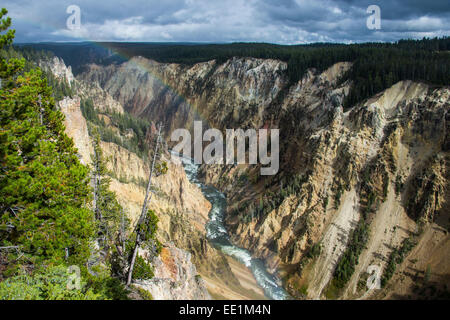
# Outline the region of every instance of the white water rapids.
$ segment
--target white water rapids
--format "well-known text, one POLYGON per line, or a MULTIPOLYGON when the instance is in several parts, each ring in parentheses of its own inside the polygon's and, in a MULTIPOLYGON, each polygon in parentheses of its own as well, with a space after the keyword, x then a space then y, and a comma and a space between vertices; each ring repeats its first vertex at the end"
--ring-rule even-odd
POLYGON ((213 187, 202 184, 198 179, 198 165, 194 164, 193 160, 174 153, 171 155, 180 159, 183 165, 188 178, 190 182, 196 184, 201 190, 207 200, 211 203, 212 207, 209 214, 209 220, 206 226, 207 239, 217 248, 227 255, 231 256, 249 268, 252 272, 258 284, 263 290, 266 296, 271 299, 278 300, 284 300, 290 298, 288 294, 279 283, 280 281, 266 270, 264 263, 259 259, 254 259, 248 251, 232 244, 226 229, 223 223, 226 205, 226 199, 223 194, 213 187))

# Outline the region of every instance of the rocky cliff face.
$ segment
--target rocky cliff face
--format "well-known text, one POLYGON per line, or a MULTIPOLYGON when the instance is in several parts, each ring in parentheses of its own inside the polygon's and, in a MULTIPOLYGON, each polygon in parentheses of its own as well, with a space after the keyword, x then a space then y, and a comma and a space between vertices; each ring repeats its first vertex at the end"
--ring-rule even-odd
POLYGON ((174 246, 171 242, 163 248, 160 255, 152 260, 152 264, 154 267, 154 272, 155 276, 150 280, 146 281, 137 281, 136 285, 151 293, 154 300, 210 300, 211 298, 206 288, 205 282, 197 272, 195 265, 191 261, 191 254, 174 246))
POLYGON ((226 192, 230 204, 227 222, 233 241, 265 260, 269 268, 283 277, 287 289, 296 297, 319 298, 398 297, 412 294, 418 283, 407 269, 415 268, 420 275, 428 265, 435 271, 431 281, 448 283, 449 265, 448 247, 449 209, 448 203, 449 115, 449 87, 435 88, 419 83, 403 81, 348 110, 343 110, 343 101, 352 84, 339 80, 352 65, 343 61, 320 73, 311 68, 298 83, 289 84, 284 72, 286 64, 280 61, 245 58, 232 59, 221 65, 213 61, 188 67, 175 64, 163 64, 137 57, 119 66, 98 67, 93 65, 79 77, 84 81, 96 82, 133 114, 151 119, 164 121, 169 131, 181 127, 192 128, 193 119, 204 120, 204 126, 219 128, 280 128, 280 170, 278 176, 260 177, 258 166, 205 166, 203 170, 204 180, 226 192), (365 285, 369 266, 378 266, 384 277, 387 273, 389 260, 405 244, 405 239, 413 239, 415 247, 399 265, 385 288, 367 292, 365 285), (350 256, 345 284, 336 285, 336 267, 350 256), (355 237, 360 231, 365 235, 361 238, 355 237), (363 251, 354 251, 360 244, 363 251), (411 265, 411 259, 419 261, 411 265), (420 248, 435 248, 428 251, 420 248))
POLYGON ((63 60, 55 56, 50 60, 43 60, 39 62, 39 67, 50 72, 54 75, 56 79, 67 82, 70 85, 72 85, 74 81, 74 77, 70 66, 66 66, 63 60))
MULTIPOLYGON (((226 287, 225 281, 232 283, 239 289, 240 285, 223 255, 206 242, 205 225, 211 205, 203 196, 198 187, 190 183, 180 162, 168 159, 168 173, 156 178, 154 184, 156 188, 152 201, 152 207, 160 218, 158 236, 165 246, 162 256, 153 260, 156 274, 156 278, 149 282, 139 283, 151 293, 155 299, 211 299, 206 287, 210 284, 205 284, 197 270, 210 279, 216 287, 218 283, 226 287)), ((86 121, 82 114, 80 107, 80 99, 90 99, 98 110, 105 112, 123 112, 123 106, 95 83, 86 83, 82 81, 74 80, 70 69, 65 66, 62 60, 56 58, 49 62, 42 62, 40 66, 51 72, 59 79, 70 83, 77 94, 72 98, 66 97, 58 104, 65 117, 66 133, 73 139, 81 161, 89 166, 93 152, 92 142, 86 121)), ((149 174, 149 164, 135 154, 116 144, 101 141, 101 147, 108 161, 107 166, 112 178, 110 188, 116 195, 132 222, 136 221, 140 213, 145 194, 145 189, 149 174)))
POLYGON ((93 153, 93 149, 92 142, 90 138, 86 122, 82 114, 80 107, 80 98, 78 97, 70 98, 66 96, 63 100, 59 101, 59 107, 62 112, 65 116, 64 123, 66 130, 67 135, 73 139, 76 148, 77 148, 80 160, 83 164, 88 165, 91 163, 91 156, 93 153))
POLYGON ((191 67, 187 67, 174 64, 163 64, 137 57, 119 66, 110 66, 103 68, 93 65, 84 73, 80 77, 83 81, 97 83, 122 104, 130 113, 152 119, 158 119, 163 120, 169 132, 177 128, 191 128, 193 120, 203 120, 205 126, 223 128, 227 125, 235 123, 240 124, 248 118, 248 125, 259 127, 262 123, 263 110, 271 103, 273 98, 277 96, 284 84, 283 70, 287 67, 285 63, 275 60, 249 59, 233 59, 222 65, 217 65, 214 61, 197 64, 191 67))

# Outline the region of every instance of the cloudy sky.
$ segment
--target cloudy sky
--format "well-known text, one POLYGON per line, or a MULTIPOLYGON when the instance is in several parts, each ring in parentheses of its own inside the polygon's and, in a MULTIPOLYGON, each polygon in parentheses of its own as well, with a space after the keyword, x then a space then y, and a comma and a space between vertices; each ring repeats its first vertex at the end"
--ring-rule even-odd
POLYGON ((287 44, 318 42, 394 41, 403 38, 417 38, 450 35, 450 0, 442 0, 277 0, 110 0, 106 1, 100 0, 3 0, 0 5, 8 9, 16 30, 16 42, 67 41, 78 41, 91 40, 104 41, 195 42, 265 42, 287 44), (371 5, 378 5, 381 11, 381 30, 369 30, 366 22, 370 15, 366 9, 371 5), (71 30, 67 28, 67 21, 70 15, 66 12, 69 5, 77 5, 81 12, 81 24, 79 29, 71 30))

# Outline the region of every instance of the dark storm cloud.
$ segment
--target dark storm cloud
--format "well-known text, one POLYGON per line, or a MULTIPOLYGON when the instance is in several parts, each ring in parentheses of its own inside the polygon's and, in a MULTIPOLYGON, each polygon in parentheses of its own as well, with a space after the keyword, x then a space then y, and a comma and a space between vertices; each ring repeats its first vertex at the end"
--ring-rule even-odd
POLYGON ((364 41, 395 40, 401 38, 448 35, 450 28, 450 3, 446 1, 422 1, 403 1, 395 0, 387 1, 367 0, 357 1, 353 0, 315 1, 308 6, 309 1, 295 0, 263 0, 258 3, 260 11, 265 13, 265 21, 275 24, 295 26, 304 30, 311 34, 318 34, 332 41, 364 41), (366 20, 369 15, 366 11, 369 6, 375 4, 381 8, 382 27, 380 31, 369 30, 366 26, 366 20))
POLYGON ((370 4, 375 4, 382 7, 385 19, 405 19, 423 16, 426 15, 431 15, 436 16, 448 14, 450 10, 449 0, 430 0, 426 1, 422 0, 408 0, 406 1, 394 0, 342 0, 338 2, 355 7, 367 8, 370 4))
POLYGON ((403 38, 417 38, 450 35, 450 5, 448 0, 410 1, 390 0, 317 0, 313 1, 297 0, 229 0, 225 1, 205 0, 147 0, 125 1, 112 0, 106 1, 76 0, 6 0, 0 4, 9 10, 17 33, 17 40, 21 42, 81 40, 156 41, 230 42, 235 41, 255 41, 291 44, 321 41, 338 42, 391 41, 403 38), (72 4, 79 5, 83 17, 81 30, 71 31, 66 28, 67 13, 66 8, 72 4), (370 30, 366 27, 367 7, 373 4, 377 5, 381 8, 382 30, 370 30))

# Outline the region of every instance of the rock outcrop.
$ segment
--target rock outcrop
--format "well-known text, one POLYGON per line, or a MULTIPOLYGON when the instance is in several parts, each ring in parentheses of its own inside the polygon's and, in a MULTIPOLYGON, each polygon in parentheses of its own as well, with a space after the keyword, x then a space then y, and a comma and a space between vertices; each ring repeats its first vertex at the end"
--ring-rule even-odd
POLYGON ((70 85, 74 82, 74 75, 73 75, 71 66, 66 66, 64 62, 61 58, 55 56, 51 59, 47 60, 41 60, 39 63, 39 67, 50 72, 55 78, 61 81, 66 82, 70 85))
POLYGON ((154 276, 151 280, 143 281, 136 281, 135 285, 151 293, 154 300, 210 300, 211 298, 207 290, 204 281, 198 273, 194 265, 191 261, 191 254, 174 246, 170 243, 163 248, 160 255, 152 260, 152 264, 154 267, 154 276))
POLYGON ((90 138, 86 122, 82 114, 80 107, 80 98, 76 97, 72 99, 66 96, 63 100, 59 101, 59 107, 62 112, 65 116, 64 123, 66 129, 65 131, 67 135, 73 139, 76 148, 77 148, 80 160, 83 164, 88 165, 91 163, 91 156, 93 153, 93 149, 92 142, 90 138))

